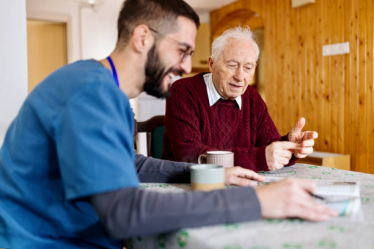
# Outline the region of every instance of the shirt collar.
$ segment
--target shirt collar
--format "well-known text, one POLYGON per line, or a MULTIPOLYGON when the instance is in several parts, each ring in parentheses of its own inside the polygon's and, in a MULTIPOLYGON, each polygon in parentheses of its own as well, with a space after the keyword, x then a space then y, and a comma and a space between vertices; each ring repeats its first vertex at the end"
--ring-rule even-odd
MULTIPOLYGON (((210 107, 214 105, 219 99, 224 99, 217 91, 213 83, 212 78, 212 73, 208 73, 203 75, 204 81, 206 85, 209 103, 210 107)), ((238 96, 235 100, 240 110, 241 110, 242 103, 242 99, 241 96, 238 96)))

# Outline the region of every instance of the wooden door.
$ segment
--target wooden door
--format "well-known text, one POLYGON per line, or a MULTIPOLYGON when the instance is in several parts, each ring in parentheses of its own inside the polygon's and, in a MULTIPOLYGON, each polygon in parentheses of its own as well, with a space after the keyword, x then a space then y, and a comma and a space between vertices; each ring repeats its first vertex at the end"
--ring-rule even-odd
POLYGON ((61 23, 33 20, 29 19, 27 22, 27 35, 28 57, 28 88, 29 94, 33 89, 38 84, 51 73, 60 67, 67 64, 67 46, 66 23, 61 23))

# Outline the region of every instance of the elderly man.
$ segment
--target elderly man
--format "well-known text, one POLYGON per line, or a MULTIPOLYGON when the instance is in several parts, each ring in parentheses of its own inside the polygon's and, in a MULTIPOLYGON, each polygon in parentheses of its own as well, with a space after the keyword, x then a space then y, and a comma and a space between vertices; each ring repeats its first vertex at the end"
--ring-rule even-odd
POLYGON ((164 145, 163 158, 177 161, 196 162, 199 155, 211 150, 228 150, 234 152, 235 165, 239 165, 256 171, 265 170, 275 170, 295 163, 297 157, 304 157, 313 151, 314 139, 319 135, 315 132, 301 132, 306 120, 302 117, 287 136, 281 137, 268 113, 266 105, 256 90, 249 84, 253 78, 259 53, 259 49, 249 28, 238 27, 226 31, 212 43, 212 55, 209 59, 209 66, 211 73, 205 74, 199 74, 193 77, 182 79, 173 84, 170 97, 167 101, 166 116, 166 132, 164 136, 164 145), (300 144, 300 148, 295 147, 295 143, 300 144))

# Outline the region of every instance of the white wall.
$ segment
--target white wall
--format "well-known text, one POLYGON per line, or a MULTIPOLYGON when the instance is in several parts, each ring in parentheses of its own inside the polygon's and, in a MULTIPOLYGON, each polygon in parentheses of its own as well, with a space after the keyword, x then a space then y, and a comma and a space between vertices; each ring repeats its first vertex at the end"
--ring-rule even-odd
POLYGON ((90 8, 84 8, 81 15, 82 19, 82 55, 83 59, 88 59, 93 58, 98 60, 104 58, 110 54, 115 47, 116 42, 117 38, 117 20, 119 12, 123 3, 123 0, 111 0, 109 1, 104 1, 104 5, 96 7, 94 10, 90 8))
POLYGON ((27 48, 26 25, 26 9, 24 0, 13 0, 11 1, 0 1, 0 53, 1 57, 0 62, 0 145, 1 145, 7 128, 18 112, 20 107, 27 95, 27 48))

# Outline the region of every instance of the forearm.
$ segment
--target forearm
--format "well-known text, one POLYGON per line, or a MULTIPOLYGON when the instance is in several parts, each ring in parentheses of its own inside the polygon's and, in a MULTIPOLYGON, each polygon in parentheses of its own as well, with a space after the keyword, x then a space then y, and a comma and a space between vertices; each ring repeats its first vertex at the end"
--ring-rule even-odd
POLYGON ((190 183, 190 168, 191 164, 180 162, 176 162, 164 160, 157 159, 150 157, 146 157, 142 155, 138 154, 135 159, 135 165, 137 170, 138 176, 141 182, 152 182, 175 183, 190 183))
POLYGON ((138 236, 168 232, 182 228, 213 225, 223 223, 229 223, 256 220, 261 218, 261 211, 259 202, 253 188, 240 188, 220 190, 209 192, 162 193, 132 188, 110 192, 96 195, 90 198, 93 206, 105 228, 111 236, 117 239, 123 239, 138 236))

